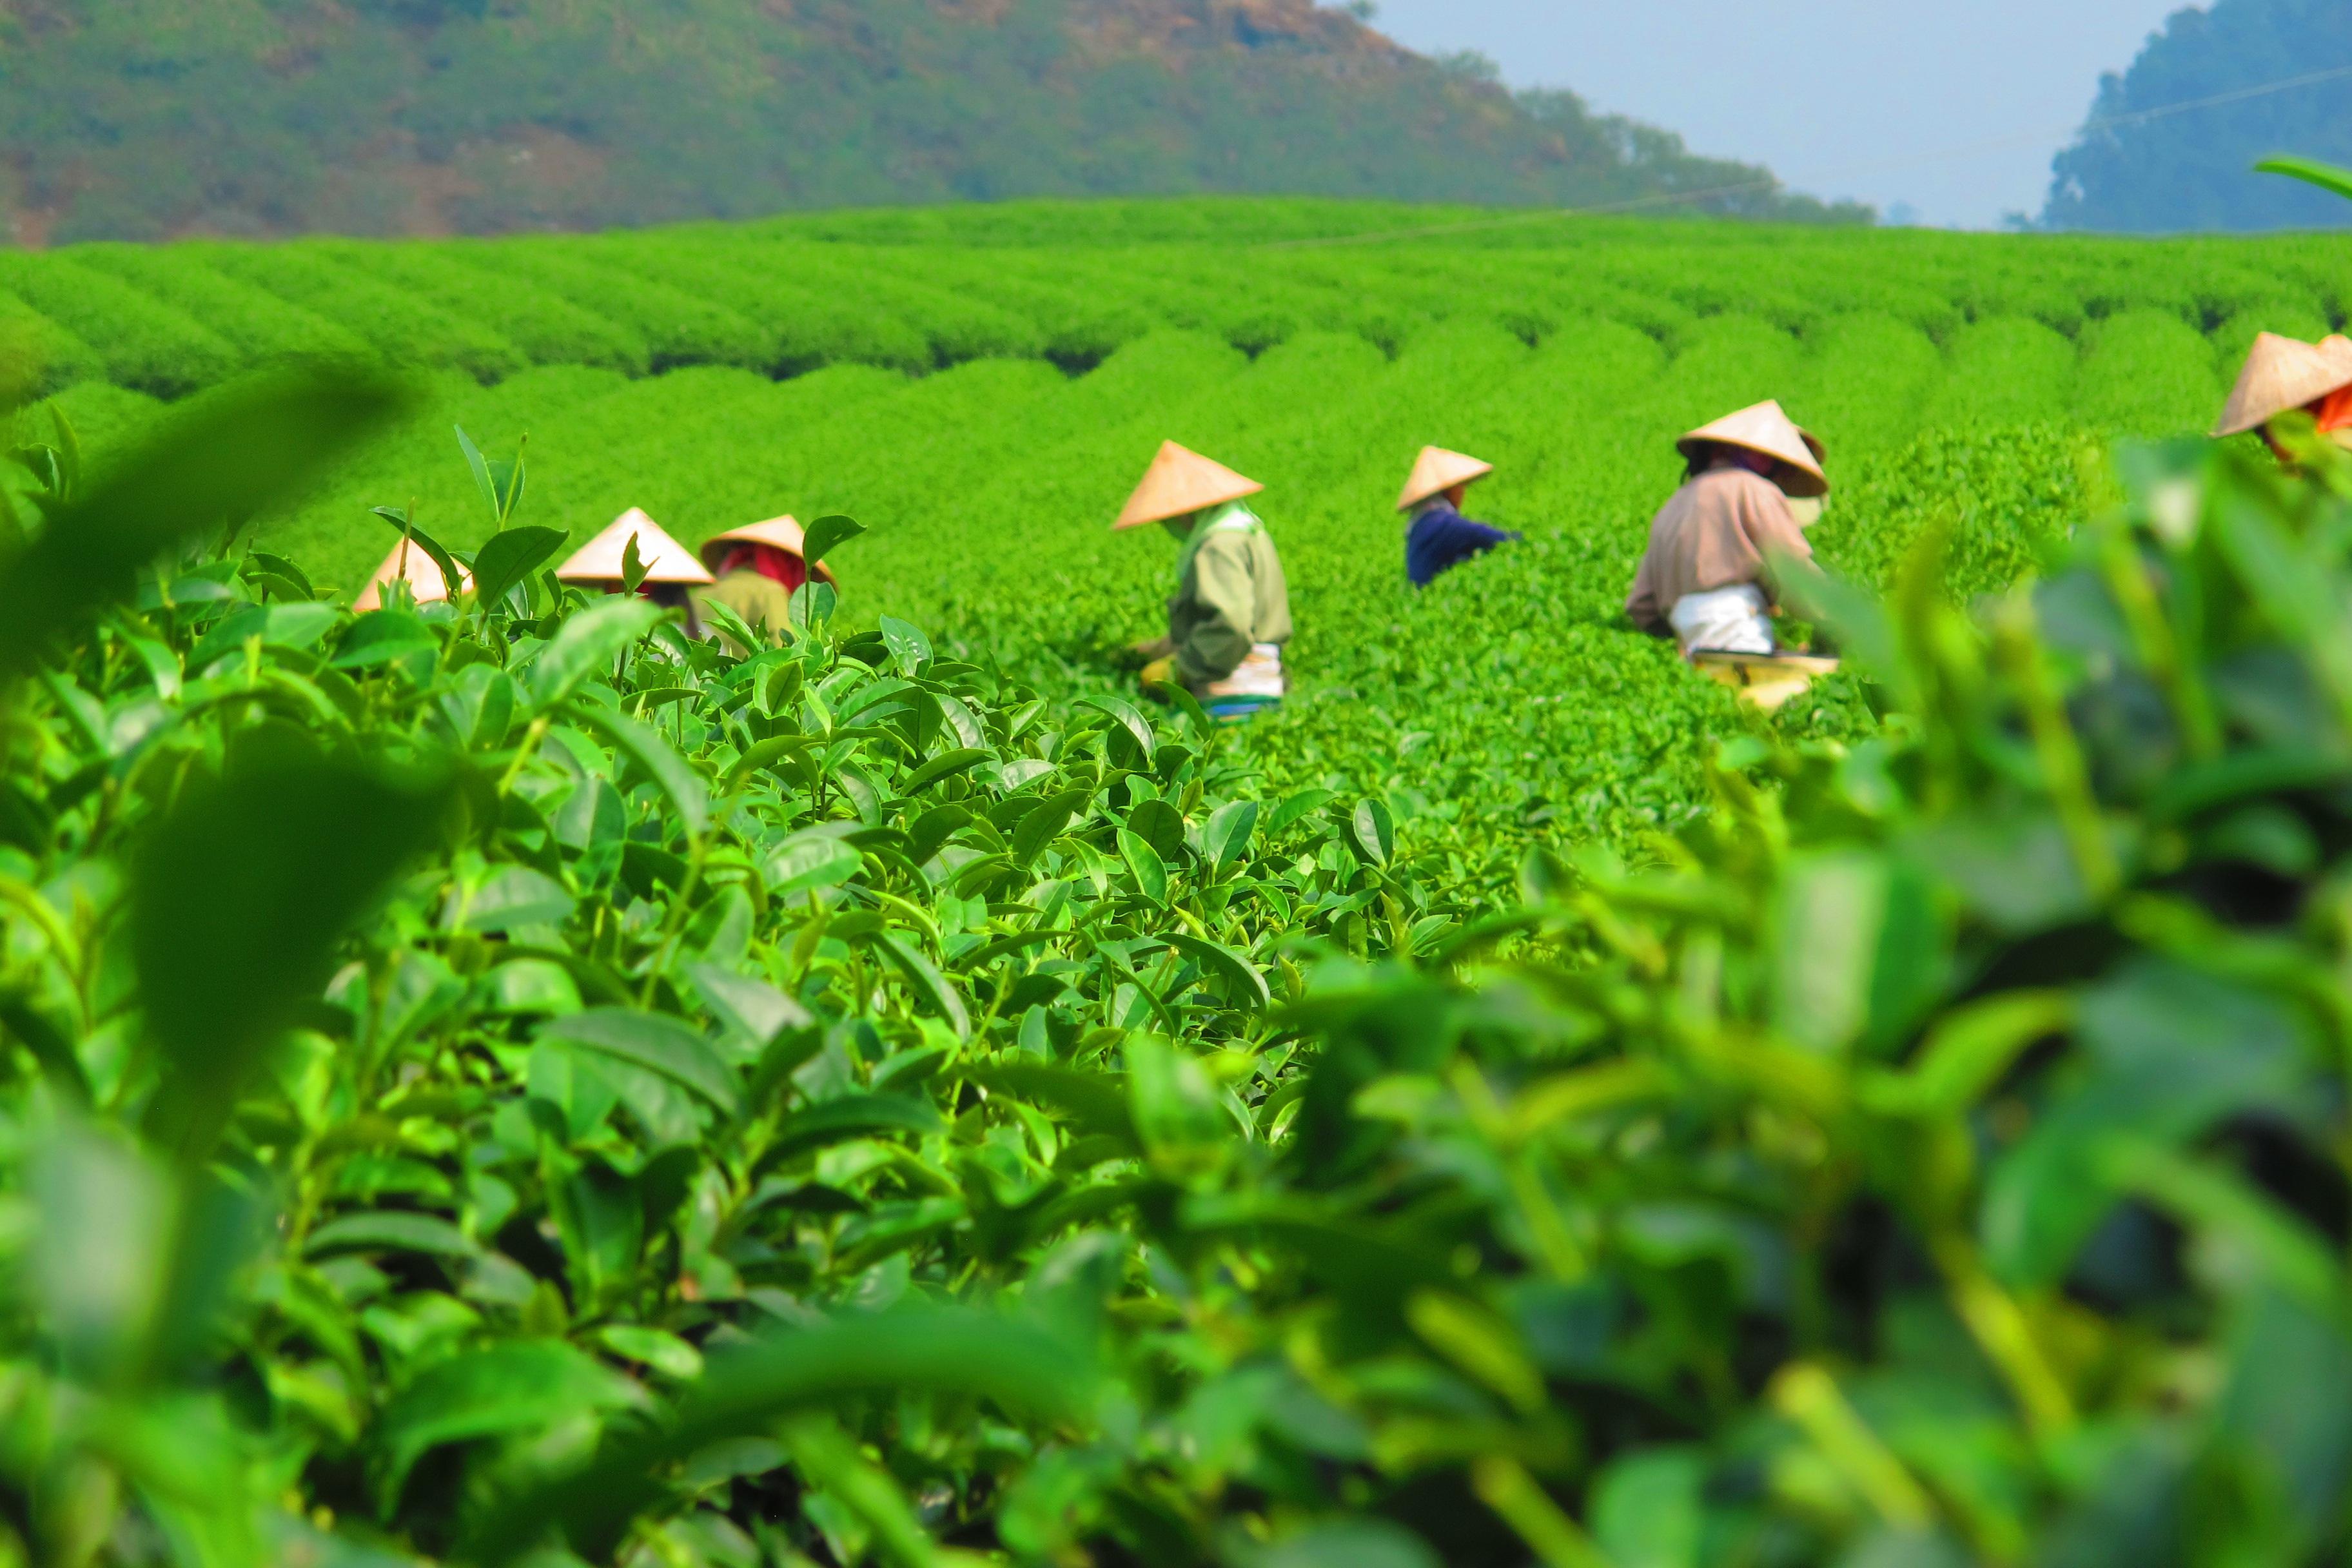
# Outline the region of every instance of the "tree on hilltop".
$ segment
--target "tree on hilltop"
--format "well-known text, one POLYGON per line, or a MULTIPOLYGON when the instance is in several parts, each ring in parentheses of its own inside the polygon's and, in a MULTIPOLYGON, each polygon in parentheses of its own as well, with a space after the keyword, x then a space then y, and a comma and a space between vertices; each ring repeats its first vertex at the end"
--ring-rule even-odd
POLYGON ((2316 79, 2330 70, 2352 69, 2352 37, 2343 0, 2219 0, 2209 9, 2179 10, 2148 42, 2126 73, 2105 75, 2089 121, 2074 144, 2056 158, 2043 227, 2139 232, 2338 227, 2351 220, 2342 201, 2291 182, 2251 176, 2253 163, 2284 152, 2352 163, 2352 76, 2316 79), (2301 85, 2145 119, 2136 117, 2289 82, 2301 85))

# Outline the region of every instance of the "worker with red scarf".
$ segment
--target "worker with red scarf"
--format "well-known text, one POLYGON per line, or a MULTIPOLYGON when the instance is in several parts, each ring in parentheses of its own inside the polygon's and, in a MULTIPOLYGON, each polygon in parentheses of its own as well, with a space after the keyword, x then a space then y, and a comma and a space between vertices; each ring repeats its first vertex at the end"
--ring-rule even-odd
MULTIPOLYGON (((701 603, 723 605, 756 630, 777 633, 788 625, 791 596, 807 583, 809 574, 804 557, 805 542, 803 528, 793 517, 783 516, 719 533, 702 544, 702 559, 717 581, 699 594, 701 603)), ((820 563, 818 576, 836 587, 830 568, 820 563)))
POLYGON ((2283 462, 2294 460, 2274 425, 2285 416, 2299 412, 2312 416, 2318 432, 2339 446, 2352 447, 2352 341, 2334 335, 2315 344, 2263 331, 2259 335, 2214 434, 2218 438, 2257 431, 2283 462))

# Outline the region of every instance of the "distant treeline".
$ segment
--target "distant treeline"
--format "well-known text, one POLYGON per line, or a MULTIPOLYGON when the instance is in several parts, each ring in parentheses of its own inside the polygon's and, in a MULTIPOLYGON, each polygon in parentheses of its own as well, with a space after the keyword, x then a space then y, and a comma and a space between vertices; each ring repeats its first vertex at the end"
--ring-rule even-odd
POLYGON ((2250 167, 2263 157, 2284 152, 2352 163, 2352 75, 2329 77, 2329 71, 2352 70, 2352 16, 2343 0, 2219 0, 2209 8, 2177 11, 2125 74, 2105 77, 2086 129, 2057 160, 2042 225, 2057 228, 2166 232, 2344 226, 2352 209, 2332 195, 2284 180, 2252 176, 2250 167))
POLYGON ((595 228, 833 206, 1050 195, 1198 192, 1294 193, 1497 204, 1611 204, 1683 193, 1696 210, 1799 219, 1864 220, 1869 212, 1782 195, 1761 168, 1692 156, 1675 135, 1591 111, 1569 93, 1509 94, 1477 60, 1433 61, 1398 48, 1347 14, 1297 0, 0 0, 0 214, 18 244, 186 235, 421 234, 595 228))

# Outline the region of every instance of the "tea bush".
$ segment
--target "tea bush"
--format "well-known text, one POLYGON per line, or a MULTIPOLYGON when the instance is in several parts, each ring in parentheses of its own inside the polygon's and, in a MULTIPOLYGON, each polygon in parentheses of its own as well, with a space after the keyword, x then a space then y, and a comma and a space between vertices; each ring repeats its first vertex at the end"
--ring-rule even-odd
MULTIPOLYGON (((1084 369, 1156 329, 1206 331, 1255 355, 1304 331, 1349 331, 1394 354, 1433 321, 1495 321, 1536 344, 1572 322, 1602 318, 1632 324, 1676 349, 1696 320, 1745 315, 1805 338, 1843 315, 1892 316, 1945 345, 1972 323, 2005 316, 2038 321, 2072 342, 2111 317, 2156 310, 2204 335, 2249 312, 2299 322, 2343 318, 2337 241, 2305 237, 2151 242, 1601 220, 1339 202, 1215 199, 1159 203, 1022 204, 915 214, 824 215, 631 234, 381 245, 325 238, 273 245, 173 245, 132 266, 114 246, 7 258, 11 287, 149 391, 205 386, 256 359, 341 351, 354 333, 395 361, 497 380, 530 364, 599 363, 630 373, 720 363, 788 374, 845 361, 920 371, 979 357, 1048 357, 1084 369), (299 308, 290 318, 220 289, 222 273, 299 308), (287 340, 306 321, 321 342, 312 350, 287 340), (75 285, 92 267, 110 275, 97 291, 75 285), (245 348, 225 362, 209 331, 245 348)), ((92 372, 71 355, 50 367, 52 387, 92 372)))
POLYGON ((247 366, 320 358, 359 359, 373 353, 366 342, 334 321, 290 302, 274 293, 232 279, 173 249, 124 245, 95 245, 77 249, 74 257, 88 268, 106 272, 198 321, 236 346, 247 366))
POLYGON ((782 373, 802 374, 831 364, 864 364, 908 373, 929 370, 934 363, 929 341, 922 332, 871 299, 850 300, 795 284, 781 257, 733 258, 707 247, 683 247, 653 237, 608 237, 604 253, 614 267, 652 278, 722 306, 760 325, 772 339, 764 362, 782 373))
POLYGON ((229 342, 184 313, 107 274, 62 259, 32 260, 23 256, 0 254, 0 285, 61 327, 100 345, 103 377, 112 383, 157 396, 176 397, 212 384, 245 367, 245 359, 229 342))
POLYGON ((609 369, 635 377, 652 373, 655 352, 644 334, 599 313, 552 289, 519 288, 502 272, 468 264, 471 247, 434 249, 412 247, 391 247, 349 243, 330 253, 360 270, 421 297, 460 319, 495 319, 499 331, 536 365, 585 365, 609 369))
POLYGON ((8 390, 16 395, 20 384, 37 391, 74 386, 100 376, 100 356, 85 342, 12 294, 0 289, 0 344, 5 344, 13 380, 8 390))
POLYGON ((1994 316, 1979 320, 1955 332, 1948 350, 1949 379, 1929 403, 1931 421, 1947 426, 1976 418, 1997 424, 2063 420, 2072 413, 2077 377, 2076 349, 2064 337, 2038 321, 2021 316, 1994 316))
POLYGON ((472 248, 473 264, 503 277, 511 291, 529 297, 547 293, 619 325, 644 341, 656 367, 715 363, 765 370, 775 364, 772 338, 740 313, 658 279, 607 268, 593 253, 579 254, 572 246, 478 246, 472 248))
POLYGON ((365 275, 310 247, 291 251, 265 251, 222 246, 182 252, 234 278, 258 286, 337 324, 366 342, 381 358, 394 365, 457 369, 485 382, 500 379, 523 368, 528 362, 494 325, 448 313, 415 294, 365 275))
MULTIPOLYGON (((929 342, 932 363, 944 367, 983 357, 1041 358, 1046 349, 1047 331, 1028 316, 950 287, 938 287, 925 279, 927 264, 908 269, 914 276, 897 276, 896 256, 837 258, 823 247, 800 247, 775 257, 771 262, 792 286, 837 299, 870 299, 883 312, 919 326, 929 342)), ((740 258, 756 266, 761 258, 746 252, 740 258)))
POLYGON ((2096 426, 2151 430, 2197 430, 2212 417, 2214 380, 2210 350, 2199 332, 2175 314, 2140 308, 2104 319, 2086 331, 2080 399, 2084 414, 2096 426))

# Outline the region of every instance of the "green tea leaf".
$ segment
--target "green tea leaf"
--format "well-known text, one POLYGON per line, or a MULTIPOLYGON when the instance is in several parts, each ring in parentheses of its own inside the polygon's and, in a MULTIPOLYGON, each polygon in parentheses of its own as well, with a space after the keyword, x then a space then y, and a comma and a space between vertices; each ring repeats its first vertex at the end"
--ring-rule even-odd
POLYGON ((771 891, 781 898, 840 885, 861 874, 865 864, 862 852, 835 835, 817 831, 794 836, 769 856, 761 868, 771 891))
POLYGON ((378 1507, 388 1513, 397 1502, 418 1459, 448 1444, 550 1429, 577 1416, 629 1408, 646 1402, 639 1388, 583 1352, 560 1342, 517 1340, 460 1353, 425 1371, 393 1400, 371 1430, 371 1479, 378 1507))
POLYGON ((1690 1448, 1681 1447, 1638 1451, 1611 1464, 1601 1475, 1592 1510, 1592 1526, 1598 1544, 1610 1553, 1610 1561, 1630 1567, 1696 1568, 1702 1563, 1706 1519, 1706 1488, 1709 1473, 1705 1455, 1690 1448))
POLYGON ((189 668, 201 671, 218 659, 240 652, 248 640, 257 640, 266 647, 305 648, 319 643, 338 622, 341 615, 335 606, 321 604, 280 604, 247 606, 226 616, 197 644, 189 656, 189 668))
POLYGON ((935 658, 930 643, 919 628, 908 623, 887 615, 879 617, 878 627, 896 664, 902 673, 912 676, 935 658))
POLYGON ((1128 813, 1125 828, 1145 843, 1165 862, 1175 858, 1187 847, 1183 816, 1167 801, 1155 799, 1142 802, 1128 813))
POLYGON ((1277 836, 1291 826, 1320 809, 1338 797, 1339 792, 1325 788, 1311 788, 1290 795, 1276 805, 1265 820, 1265 830, 1269 837, 1277 836))
POLYGON ((1097 710, 1116 720, 1135 741, 1145 758, 1154 754, 1157 744, 1155 733, 1148 719, 1134 704, 1121 698, 1095 694, 1080 699, 1080 705, 1097 710))
POLYGON ((1086 808, 1093 792, 1082 787, 1062 791, 1039 802, 1022 816, 1013 837, 1012 854, 1014 863, 1026 868, 1070 826, 1072 823, 1086 808))
POLYGON ((316 1227, 308 1237, 305 1251, 313 1258, 353 1251, 412 1252, 456 1258, 473 1257, 480 1248, 453 1224, 436 1216, 398 1210, 344 1215, 316 1227))
POLYGON ((451 552, 434 537, 416 525, 410 512, 404 509, 375 507, 371 513, 385 521, 413 548, 423 551, 441 575, 447 599, 454 603, 461 596, 467 584, 467 576, 451 552))
POLYGON ((942 732, 963 749, 978 749, 984 746, 986 739, 984 729, 968 706, 958 698, 944 692, 932 691, 926 694, 937 712, 942 732))
POLYGON ((569 919, 576 903, 569 890, 546 874, 520 867, 501 868, 476 887, 453 890, 443 914, 443 930, 481 932, 503 932, 523 925, 560 925, 569 919))
POLYGON ((838 594, 833 584, 820 577, 813 578, 793 592, 787 605, 786 617, 789 626, 798 633, 828 624, 837 608, 838 594))
POLYGON ((902 795, 912 796, 942 780, 968 771, 992 760, 992 752, 977 747, 968 747, 944 752, 924 763, 899 784, 898 790, 902 795))
POLYGON ((701 1352, 686 1340, 662 1331, 629 1324, 610 1324, 597 1331, 596 1341, 613 1353, 641 1363, 678 1381, 691 1382, 702 1376, 707 1363, 701 1352))
POLYGON ((1394 831, 1392 818, 1385 802, 1375 796, 1366 798, 1358 805, 1352 817, 1351 827, 1356 844, 1367 861, 1377 867, 1386 867, 1392 858, 1394 850, 1394 831))
POLYGON ((453 426, 461 452, 495 519, 502 519, 503 510, 499 488, 481 452, 461 426, 453 426))
POLYGON ((731 644, 730 651, 751 655, 772 646, 779 640, 783 628, 765 626, 765 616, 761 626, 754 626, 730 606, 712 597, 698 595, 695 600, 696 613, 705 624, 718 635, 724 647, 731 644))
POLYGON ((525 581, 562 548, 570 536, 566 531, 542 527, 520 527, 504 530, 492 537, 475 555, 473 568, 478 601, 484 605, 502 602, 509 591, 525 581))
POLYGON ((971 1037, 971 1025, 960 995, 929 958, 898 934, 887 931, 877 933, 876 942, 903 973, 917 994, 948 1024, 960 1040, 971 1037))
POLYGON ((804 536, 803 559, 812 572, 836 546, 868 531, 865 526, 845 515, 829 514, 819 518, 807 528, 804 536))
POLYGON ((1259 812, 1258 803, 1251 799, 1228 802, 1213 813, 1202 829, 1202 848, 1211 864, 1220 868, 1239 862, 1246 854, 1256 827, 1259 812))
POLYGON ((928 864, 953 835, 975 821, 971 811, 958 805, 943 805, 931 808, 916 820, 908 831, 908 860, 919 867, 928 864))
POLYGON ((1221 943, 1179 932, 1162 939, 1223 983, 1238 1005, 1246 1007, 1262 1008, 1271 1004, 1271 996, 1263 975, 1240 952, 1221 943))
POLYGON ((655 731, 631 719, 591 702, 574 701, 566 705, 566 711, 575 721, 602 734, 619 752, 639 766, 659 787, 689 834, 699 836, 710 826, 709 783, 655 731))
POLYGON ((1137 1140, 1125 1084, 1118 1075, 1029 1062, 1009 1062, 967 1071, 966 1078, 990 1090, 1044 1104, 1066 1115, 1086 1134, 1116 1138, 1132 1145, 1137 1140))
POLYGON ((929 1104, 900 1095, 856 1095, 827 1100, 791 1115, 779 1127, 765 1156, 770 1162, 828 1144, 880 1133, 901 1132, 921 1137, 941 1132, 944 1123, 929 1104))
POLYGON ((1164 903, 1168 895, 1169 877, 1165 864, 1149 842, 1129 828, 1122 827, 1118 831, 1118 841, 1122 857, 1133 875, 1143 896, 1154 903, 1164 903))
POLYGON ((657 606, 635 597, 611 596, 570 617, 531 667, 530 680, 541 709, 551 709, 568 697, 583 681, 607 673, 621 653, 646 634, 663 618, 664 612, 657 606))
POLYGON ((733 1115, 739 1107, 740 1085, 735 1073, 703 1037, 669 1016, 627 1009, 602 1007, 551 1020, 539 1029, 538 1040, 577 1046, 646 1068, 697 1094, 725 1114, 733 1115))
POLYGON ((160 1311, 170 1264, 174 1193, 163 1172, 123 1140, 69 1124, 38 1144, 26 1168, 34 1230, 19 1257, 23 1279, 67 1363, 86 1376, 103 1377, 132 1363, 143 1349, 160 1311))
POLYGON ((364 614, 349 625, 331 663, 338 669, 366 669, 411 660, 437 661, 442 647, 425 622, 410 612, 389 609, 364 614))
POLYGON ((785 1030, 809 1027, 815 1021, 805 1006, 782 992, 758 980, 738 974, 715 963, 700 963, 688 966, 688 976, 723 1027, 733 1032, 746 1046, 762 1049, 785 1030))
POLYGON ((1547 1386, 1507 1322, 1486 1309, 1454 1292, 1427 1289, 1416 1292, 1407 1304, 1406 1316, 1417 1334, 1450 1362, 1527 1415, 1541 1410, 1547 1399, 1547 1386))
POLYGON ((2339 195, 2352 198, 2352 171, 2305 158, 2281 156, 2267 159, 2254 165, 2257 172, 2281 174, 2302 181, 2339 195))

